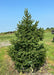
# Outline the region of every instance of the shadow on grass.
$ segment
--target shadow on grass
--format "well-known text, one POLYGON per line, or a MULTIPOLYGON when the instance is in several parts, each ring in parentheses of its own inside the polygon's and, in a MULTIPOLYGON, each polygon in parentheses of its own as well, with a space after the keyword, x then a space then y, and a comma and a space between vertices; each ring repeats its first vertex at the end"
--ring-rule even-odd
POLYGON ((54 43, 54 40, 52 40, 52 43, 54 43))

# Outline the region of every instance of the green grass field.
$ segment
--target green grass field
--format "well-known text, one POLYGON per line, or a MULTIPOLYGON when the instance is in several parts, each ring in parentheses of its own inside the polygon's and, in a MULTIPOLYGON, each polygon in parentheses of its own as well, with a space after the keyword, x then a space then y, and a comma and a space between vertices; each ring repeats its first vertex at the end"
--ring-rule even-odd
POLYGON ((49 71, 49 72, 53 73, 53 75, 54 75, 54 46, 54 42, 52 42, 54 35, 54 34, 51 34, 51 32, 46 32, 45 35, 43 42, 45 45, 47 51, 46 55, 47 57, 46 61, 47 60, 49 68, 50 68, 49 71))
POLYGON ((11 39, 15 37, 14 33, 8 34, 4 34, 0 33, 0 42, 9 41, 11 39))
MULTIPOLYGON (((11 59, 8 55, 8 47, 1 47, 0 50, 0 75, 16 75, 16 70, 14 68, 13 64, 14 64, 11 59)), ((39 42, 42 43, 40 42, 44 43, 44 45, 46 49, 47 53, 46 54, 46 60, 48 64, 49 68, 48 72, 53 73, 54 75, 54 42, 52 42, 53 37, 54 35, 52 34, 50 33, 52 32, 46 32, 44 33, 44 37, 43 41, 39 42)), ((2 34, 4 35, 0 35, 0 42, 7 41, 8 41, 12 38, 15 38, 15 35, 13 34, 2 34)))

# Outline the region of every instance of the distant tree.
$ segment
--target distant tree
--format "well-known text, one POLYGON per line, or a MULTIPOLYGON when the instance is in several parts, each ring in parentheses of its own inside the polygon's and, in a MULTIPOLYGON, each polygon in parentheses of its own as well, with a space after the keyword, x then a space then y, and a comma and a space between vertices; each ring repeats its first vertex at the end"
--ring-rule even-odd
POLYGON ((51 30, 54 30, 53 26, 52 28, 51 26, 51 30))
POLYGON ((54 31, 54 28, 53 27, 49 28, 50 27, 46 28, 46 31, 50 31, 50 33, 53 29, 54 31))
POLYGON ((46 29, 50 29, 48 26, 46 29))
POLYGON ((28 72, 32 70, 33 70, 33 71, 38 69, 44 64, 45 60, 46 52, 44 47, 43 44, 39 44, 39 42, 42 38, 43 34, 41 33, 43 33, 41 28, 39 29, 37 28, 39 21, 36 21, 34 25, 33 22, 33 20, 31 20, 31 16, 28 11, 28 9, 25 9, 24 14, 26 15, 22 17, 24 18, 18 23, 20 24, 17 24, 17 30, 15 34, 16 35, 16 39, 15 37, 11 42, 12 45, 10 46, 9 50, 9 54, 14 62, 15 62, 15 66, 19 73, 20 72, 28 72))

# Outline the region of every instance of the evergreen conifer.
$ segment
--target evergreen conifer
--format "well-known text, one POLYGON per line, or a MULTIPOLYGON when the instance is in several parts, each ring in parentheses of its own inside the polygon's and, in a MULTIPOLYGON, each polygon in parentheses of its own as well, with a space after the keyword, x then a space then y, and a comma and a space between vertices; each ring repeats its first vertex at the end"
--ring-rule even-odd
POLYGON ((33 22, 35 21, 31 20, 31 16, 28 11, 28 9, 25 9, 24 14, 26 15, 22 17, 24 18, 18 23, 20 24, 17 24, 17 30, 15 34, 16 35, 16 39, 15 37, 11 42, 12 45, 10 46, 9 50, 9 54, 14 62, 15 62, 15 66, 19 73, 20 72, 28 72, 32 70, 33 70, 33 71, 38 69, 44 64, 45 60, 45 56, 46 52, 44 47, 43 44, 39 44, 39 42, 42 38, 41 35, 42 37, 42 33, 41 29, 38 29, 38 26, 37 28, 39 21, 36 21, 35 24, 33 22))

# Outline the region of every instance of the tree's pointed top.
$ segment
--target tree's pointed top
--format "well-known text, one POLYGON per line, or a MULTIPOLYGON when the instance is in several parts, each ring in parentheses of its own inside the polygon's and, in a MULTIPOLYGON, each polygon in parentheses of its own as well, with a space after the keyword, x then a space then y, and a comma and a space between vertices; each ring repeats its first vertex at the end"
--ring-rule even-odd
POLYGON ((28 8, 26 8, 24 12, 25 17, 29 18, 28 17, 31 19, 31 15, 28 11, 28 8))
POLYGON ((28 16, 29 12, 28 14, 28 8, 26 8, 24 12, 25 16, 28 16))

